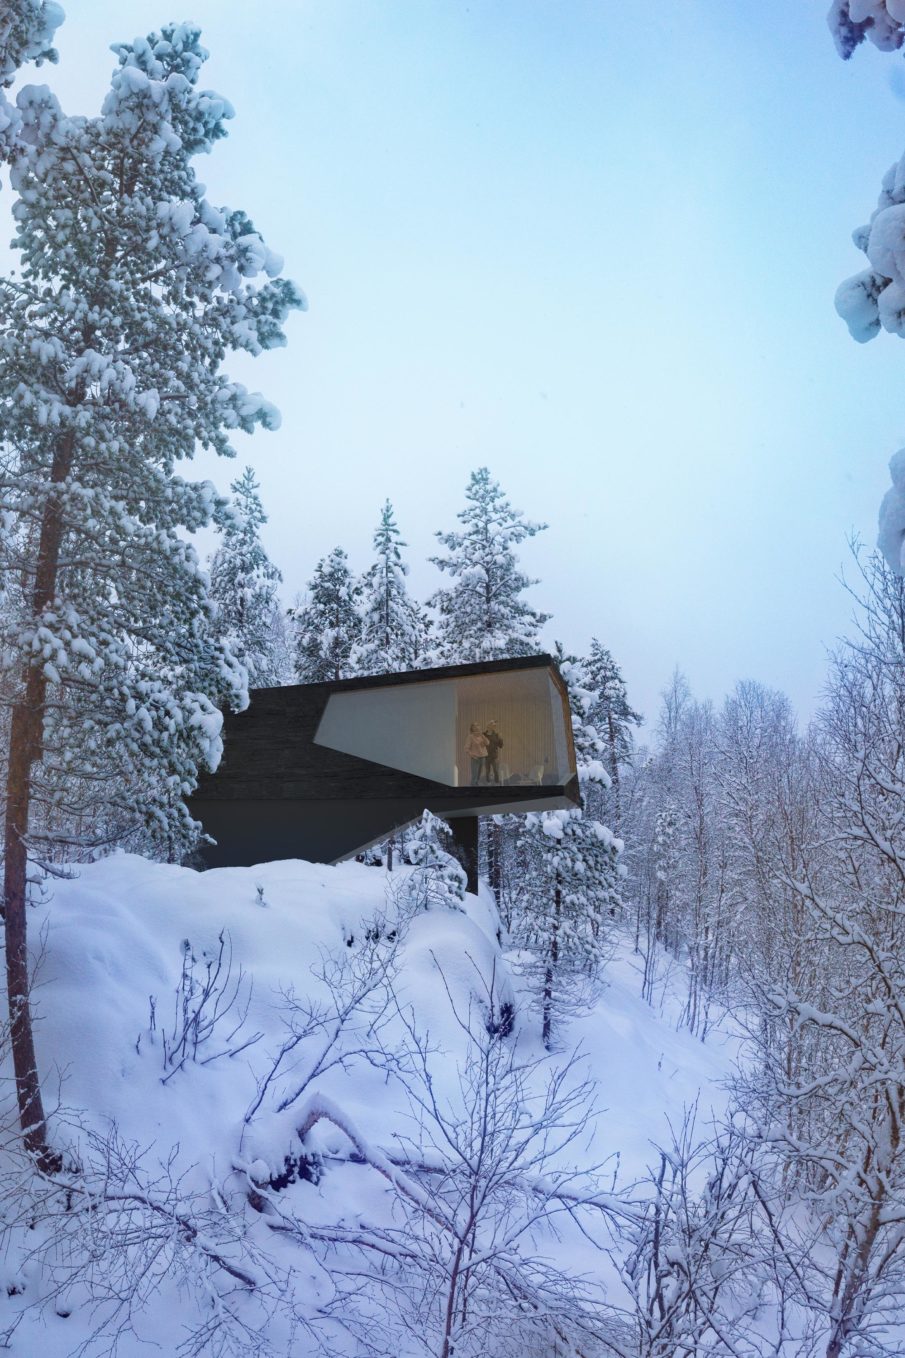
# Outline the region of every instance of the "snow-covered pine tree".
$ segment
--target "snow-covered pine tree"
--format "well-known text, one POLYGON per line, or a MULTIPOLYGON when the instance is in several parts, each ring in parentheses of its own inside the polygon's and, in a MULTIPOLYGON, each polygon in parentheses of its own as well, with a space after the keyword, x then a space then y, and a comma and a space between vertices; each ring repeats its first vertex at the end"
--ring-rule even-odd
MULTIPOLYGON (((843 281, 836 291, 835 308, 855 340, 863 344, 875 337, 881 329, 905 339, 905 270, 902 253, 902 222, 905 211, 905 154, 883 176, 877 205, 867 222, 852 233, 854 244, 867 257, 868 268, 843 281)), ((897 51, 905 44, 905 5, 902 0, 833 0, 827 19, 840 56, 847 60, 861 43, 868 41, 883 51, 897 51)), ((891 486, 880 503, 878 545, 892 570, 905 574, 905 449, 898 450, 890 461, 891 486)))
POLYGON ((437 591, 429 602, 438 612, 438 658, 444 663, 478 662, 537 653, 541 649, 538 632, 550 615, 537 612, 521 597, 524 591, 537 582, 520 572, 514 547, 546 528, 545 524, 531 523, 510 506, 498 483, 492 480, 486 466, 472 473, 466 491, 466 507, 457 516, 463 528, 435 534, 449 553, 430 560, 451 577, 451 585, 437 591))
MULTIPOLYGON (((22 128, 22 120, 18 108, 7 99, 6 90, 14 81, 23 65, 32 62, 39 67, 46 61, 56 62, 58 58, 52 43, 56 30, 64 19, 63 10, 52 0, 5 0, 0 7, 0 163, 8 161, 22 128)), ((0 572, 0 607, 5 612, 12 606, 19 582, 11 578, 8 572, 0 572)), ((8 745, 9 725, 9 704, 0 700, 0 748, 5 752, 8 745)), ((0 672, 0 682, 6 677, 0 672)))
MULTIPOLYGON (((45 61, 56 62, 57 54, 52 45, 54 35, 64 18, 63 8, 52 0, 4 0, 0 13, 0 89, 11 84, 21 66, 29 62, 40 65, 45 61)), ((15 109, 11 108, 0 92, 0 127, 4 132, 18 118, 15 109)))
POLYGON ((902 208, 905 198, 905 183, 903 179, 903 159, 891 167, 883 178, 877 205, 868 222, 853 233, 853 241, 868 259, 869 268, 844 281, 837 290, 835 302, 837 312, 846 323, 853 338, 862 344, 873 338, 883 329, 901 337, 905 336, 905 306, 902 301, 905 281, 898 254, 902 208))
POLYGON ((580 807, 526 815, 520 838, 524 877, 517 933, 520 942, 535 953, 536 965, 531 968, 538 984, 544 1046, 551 1049, 555 1024, 576 999, 582 1000, 582 982, 594 984, 607 954, 607 924, 621 904, 617 859, 622 845, 602 823, 585 817, 580 807))
POLYGON ((269 559, 260 539, 260 528, 267 520, 258 494, 259 485, 250 466, 231 484, 232 500, 223 520, 221 543, 210 563, 210 596, 217 607, 215 632, 247 670, 249 687, 274 687, 289 677, 284 671, 285 660, 279 637, 283 619, 276 591, 282 578, 279 570, 269 559))
POLYGON ((605 765, 606 745, 593 720, 592 713, 597 696, 593 687, 586 662, 566 653, 561 642, 556 641, 553 655, 567 688, 574 750, 584 797, 593 785, 609 786, 610 778, 605 765))
POLYGON ((420 820, 409 832, 406 841, 406 851, 413 868, 405 883, 404 896, 407 905, 420 910, 443 908, 461 910, 467 887, 466 871, 444 845, 450 843, 451 835, 448 824, 425 809, 420 820))
POLYGON ((337 546, 328 556, 319 561, 308 587, 307 601, 289 610, 296 677, 299 683, 313 683, 346 678, 357 672, 356 656, 361 635, 360 586, 350 571, 347 554, 337 546))
POLYGON ((100 116, 69 118, 46 87, 25 86, 16 97, 20 126, 0 133, 1 152, 9 162, 21 273, 0 283, 1 565, 16 584, 18 606, 3 637, 7 683, 12 695, 6 780, 4 887, 7 982, 17 1093, 26 1146, 41 1157, 49 1154, 31 1029, 26 938, 27 860, 42 856, 33 813, 88 796, 97 819, 112 797, 127 799, 115 814, 144 823, 163 850, 178 855, 196 832, 182 801, 200 766, 214 767, 220 755, 220 704, 243 702, 242 671, 211 635, 206 577, 186 536, 220 516, 224 505, 209 482, 191 482, 176 475, 176 465, 201 446, 229 456, 231 430, 277 426, 277 411, 220 371, 225 354, 238 348, 254 354, 284 343, 283 320, 303 300, 244 212, 214 207, 195 175, 192 160, 225 134, 230 104, 197 84, 206 54, 192 25, 171 25, 115 50, 118 61, 100 116))
POLYGON ((543 1042, 550 1049, 556 1020, 580 994, 582 980, 594 982, 608 953, 608 923, 622 904, 619 858, 623 843, 585 808, 590 787, 610 781, 601 760, 604 746, 586 717, 592 697, 586 674, 579 661, 566 657, 558 644, 557 654, 569 693, 579 781, 582 789, 582 807, 527 815, 519 835, 519 856, 524 869, 516 911, 515 933, 518 941, 534 953, 536 978, 540 993, 543 1042))
POLYGON ((377 560, 363 577, 361 610, 362 622, 360 643, 357 651, 356 670, 363 674, 391 673, 413 669, 423 662, 428 643, 427 621, 418 603, 409 596, 406 585, 407 565, 402 556, 402 550, 406 545, 397 526, 391 501, 387 500, 382 508, 380 522, 375 532, 373 546, 377 560))
POLYGON ((630 763, 633 752, 632 726, 640 726, 643 718, 629 705, 625 681, 610 651, 593 637, 590 652, 583 665, 587 685, 593 695, 587 714, 605 748, 605 761, 612 788, 611 812, 617 832, 621 829, 620 767, 630 763))

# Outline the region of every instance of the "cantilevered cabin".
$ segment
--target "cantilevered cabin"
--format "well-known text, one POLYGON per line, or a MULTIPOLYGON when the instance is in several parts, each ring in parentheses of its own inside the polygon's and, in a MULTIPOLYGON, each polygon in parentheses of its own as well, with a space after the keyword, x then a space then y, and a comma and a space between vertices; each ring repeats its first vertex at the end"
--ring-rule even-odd
POLYGON ((204 776, 187 806, 216 842, 201 849, 207 866, 245 865, 291 857, 334 863, 354 855, 420 817, 425 808, 449 821, 462 852, 472 889, 476 886, 477 816, 557 809, 577 804, 579 795, 566 687, 551 657, 539 656, 252 691, 248 709, 225 717, 223 758, 216 773, 204 776), (472 782, 473 765, 466 748, 472 728, 483 734, 493 722, 503 743, 494 765, 484 764, 478 784, 472 782))

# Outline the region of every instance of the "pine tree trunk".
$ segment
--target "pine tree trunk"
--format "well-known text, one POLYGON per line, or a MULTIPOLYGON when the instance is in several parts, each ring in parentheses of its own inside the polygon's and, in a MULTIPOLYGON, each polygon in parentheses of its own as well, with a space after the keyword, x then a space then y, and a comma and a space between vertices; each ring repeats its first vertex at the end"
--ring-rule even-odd
POLYGON ((614 827, 617 834, 621 834, 622 822, 621 797, 616 731, 612 713, 611 711, 607 713, 610 774, 612 782, 614 827))
MULTIPOLYGON (((4 829, 4 924, 10 1033, 20 1121, 26 1149, 34 1155, 40 1167, 50 1172, 60 1164, 47 1146, 46 1127, 33 1038, 27 946, 27 839, 32 788, 31 766, 43 757, 43 730, 47 679, 37 662, 24 666, 22 699, 13 708, 10 730, 4 829)), ((43 510, 32 600, 32 614, 37 619, 55 596, 63 530, 62 511, 57 495, 51 490, 43 510)), ((52 485, 59 485, 70 472, 74 449, 74 436, 70 432, 62 436, 55 447, 50 479, 52 485)))
POLYGON ((20 703, 14 708, 11 725, 4 844, 4 921, 7 986, 11 1042, 20 1121, 27 1149, 40 1157, 46 1155, 46 1129, 36 1062, 30 1009, 26 917, 27 855, 24 835, 27 830, 30 795, 30 768, 31 722, 27 708, 20 703))
POLYGON ((487 838, 488 858, 488 874, 498 908, 501 904, 503 880, 503 842, 502 827, 494 818, 490 818, 488 826, 489 833, 487 838))
POLYGON ((553 995, 553 986, 555 971, 559 956, 559 947, 558 936, 560 923, 562 900, 559 873, 556 874, 554 894, 554 911, 547 965, 545 970, 543 996, 542 1038, 545 1049, 549 1051, 551 1047, 553 995))

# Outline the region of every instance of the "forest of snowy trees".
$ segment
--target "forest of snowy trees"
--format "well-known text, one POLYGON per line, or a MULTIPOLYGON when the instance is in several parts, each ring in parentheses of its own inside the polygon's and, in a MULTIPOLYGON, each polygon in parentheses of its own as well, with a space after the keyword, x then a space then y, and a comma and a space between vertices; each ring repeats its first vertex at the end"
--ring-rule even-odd
MULTIPOLYGON (((449 554, 430 559, 451 581, 422 603, 410 597, 404 540, 390 499, 383 504, 372 542, 373 562, 359 578, 352 572, 347 551, 339 545, 317 563, 305 593, 288 611, 286 624, 291 664, 283 669, 284 682, 311 682, 534 654, 541 650, 540 630, 549 617, 536 612, 521 595, 533 582, 519 570, 514 548, 546 526, 528 522, 511 504, 485 467, 473 472, 465 491, 465 508, 457 515, 462 528, 435 534, 449 554)), ((260 547, 236 543, 231 552, 221 552, 213 573, 227 568, 253 578, 260 547)), ((287 642, 273 641, 275 653, 285 652, 287 642)))
MULTIPOLYGON (((884 561, 854 545, 851 564, 859 630, 830 657, 825 705, 804 731, 784 695, 744 680, 719 704, 696 700, 678 670, 663 693, 661 710, 645 732, 613 655, 595 638, 584 658, 555 647, 569 693, 583 804, 573 810, 488 819, 481 848, 516 989, 500 974, 486 998, 486 1032, 464 1018, 472 1096, 492 1082, 500 1135, 511 1115, 505 1083, 526 1078, 506 1064, 519 1003, 535 1015, 543 1050, 563 1057, 574 1017, 593 1008, 615 949, 631 950, 641 997, 701 1042, 733 1040, 740 1053, 727 1112, 717 1125, 685 1124, 648 1183, 614 1196, 606 1217, 633 1312, 589 1311, 562 1276, 544 1283, 555 1291, 560 1341, 580 1353, 822 1356, 894 1353, 905 1299, 905 1174, 898 1141, 905 1108, 905 979, 896 932, 905 908, 905 750, 905 586, 884 561)), ((249 468, 221 512, 221 543, 211 560, 212 630, 257 682, 297 682, 537 651, 547 618, 522 598, 534 582, 521 572, 514 547, 541 527, 525 522, 484 468, 472 474, 458 531, 441 533, 451 588, 423 605, 408 595, 404 541, 388 500, 374 532, 374 564, 357 578, 342 547, 317 564, 307 596, 285 612, 279 600, 280 573, 263 552, 258 531, 266 518, 249 468)), ((442 823, 428 815, 396 841, 395 931, 414 913, 462 911, 466 886, 442 823)), ((363 972, 331 981, 338 1024, 327 1052, 376 1004, 387 1005, 387 958, 379 949, 358 960, 363 972)), ((456 1322, 487 1286, 486 1305, 505 1307, 491 1277, 472 1295, 470 1283, 450 1282, 451 1328, 435 1352, 452 1354, 456 1322)), ((558 1136, 565 1116, 582 1118, 580 1098, 556 1092, 536 1133, 558 1136)), ((411 1093, 428 1058, 421 1035, 410 1031, 406 1071, 382 1052, 411 1093)), ((309 1017, 288 1048, 322 1030, 323 1018, 309 1017)), ((341 1111, 316 1107, 310 1117, 343 1122, 341 1111)), ((386 1246, 364 1239, 364 1254, 386 1246)))
MULTIPOLYGON (((193 24, 175 24, 115 49, 116 69, 97 117, 68 117, 46 85, 7 92, 24 63, 51 61, 61 9, 41 0, 0 0, 0 146, 21 268, 0 281, 0 769, 4 796, 3 915, 8 1020, 0 1026, 6 1092, 0 1107, 0 1346, 26 1355, 39 1326, 87 1316, 74 1341, 48 1326, 50 1353, 133 1354, 158 1338, 142 1317, 184 1307, 173 1355, 486 1358, 891 1358, 905 1349, 905 599, 894 504, 885 511, 885 556, 852 546, 853 631, 829 656, 823 704, 803 726, 785 696, 747 678, 720 702, 697 700, 677 669, 646 728, 605 636, 551 641, 569 696, 581 798, 571 809, 487 819, 482 832, 483 894, 470 898, 444 824, 429 814, 344 876, 305 876, 308 865, 199 874, 183 866, 200 834, 184 806, 200 771, 217 767, 223 708, 242 709, 250 689, 536 654, 555 637, 519 553, 546 525, 527 519, 483 465, 471 473, 455 523, 437 529, 437 590, 423 602, 409 592, 407 546, 390 498, 379 509, 366 570, 364 544, 339 545, 311 566, 308 589, 288 607, 260 534, 267 515, 253 467, 233 479, 229 496, 177 473, 198 446, 229 457, 233 432, 277 427, 275 408, 222 371, 232 352, 258 356, 285 342, 284 323, 305 301, 245 212, 212 204, 193 161, 224 136, 232 107, 198 82, 207 55, 193 24), (639 1176, 625 1183, 592 1139, 610 1052, 593 1024, 618 959, 650 1024, 730 1054, 718 1109, 686 1107, 639 1176), (96 1104, 66 1104, 63 1049, 76 1012, 93 1035, 74 1063, 91 1071, 96 1104), (174 984, 161 945, 127 915, 135 900, 180 930, 174 984), (203 906, 223 912, 212 938, 196 946, 203 906), (190 541, 205 526, 219 534, 206 566, 190 541), (35 1042, 35 1012, 61 1044, 35 1042), (256 997, 248 957, 270 984, 256 997), (572 1037, 589 1020, 592 1052, 572 1037), (196 1137, 184 1158, 176 1126, 196 1137)), ((903 324, 898 258, 875 223, 903 197, 893 180, 864 244, 874 271, 842 290, 840 308, 861 336, 903 324)), ((830 17, 846 57, 866 37, 885 47, 902 45, 905 7, 890 0, 837 0, 830 17)))

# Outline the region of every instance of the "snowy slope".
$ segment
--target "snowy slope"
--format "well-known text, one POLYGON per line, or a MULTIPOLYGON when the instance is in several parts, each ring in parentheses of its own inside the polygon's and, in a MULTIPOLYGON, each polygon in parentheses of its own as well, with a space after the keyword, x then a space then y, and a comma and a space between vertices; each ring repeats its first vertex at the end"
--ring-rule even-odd
MULTIPOLYGON (((299 1022, 299 1004, 329 1003, 323 972, 348 979, 357 958, 391 946, 394 900, 404 875, 353 863, 330 867, 296 861, 200 873, 121 854, 79 870, 73 880, 53 882, 49 900, 31 911, 31 935, 41 952, 35 994, 38 1058, 50 1105, 58 1098, 52 1138, 80 1166, 97 1161, 114 1133, 118 1156, 138 1160, 132 1179, 118 1161, 112 1178, 144 1185, 155 1179, 161 1202, 174 1202, 172 1184, 201 1211, 243 1203, 251 1185, 277 1176, 300 1150, 298 1122, 315 1105, 337 1115, 314 1124, 304 1147, 325 1159, 319 1183, 293 1183, 281 1197, 308 1221, 328 1224, 391 1220, 392 1187, 355 1154, 355 1136, 365 1137, 374 1156, 391 1155, 415 1136, 411 1101, 374 1049, 394 1044, 410 1026, 429 1046, 437 1097, 456 1101, 464 1058, 463 1016, 487 1012, 491 985, 499 1002, 517 990, 497 941, 498 922, 490 898, 467 898, 465 912, 435 911, 414 916, 394 958, 393 1005, 366 1020, 354 1020, 344 1038, 346 1058, 310 1082, 296 1102, 278 1109, 305 1080, 324 1045, 325 1026, 290 1050, 259 1102, 260 1083, 299 1022), (236 1002, 190 1060, 165 1064, 164 1034, 179 1035, 177 992, 185 965, 200 979, 219 954, 221 933, 233 962, 226 997, 236 988, 236 1002)), ((572 1021, 554 1064, 580 1045, 579 1069, 595 1082, 600 1115, 580 1141, 585 1164, 605 1162, 623 1184, 636 1178, 687 1106, 699 1098, 702 1112, 722 1106, 730 1053, 677 1032, 640 1000, 633 962, 626 951, 612 963, 608 984, 592 1011, 572 1021)), ((82 1282, 52 1297, 51 1277, 65 1282, 65 1260, 58 1250, 53 1275, 42 1252, 53 1231, 14 1227, 7 1233, 0 1333, 8 1326, 10 1353, 61 1358, 88 1340, 87 1353, 106 1351, 90 1336, 115 1308, 94 1309, 82 1282)), ((180 1263, 148 1263, 148 1296, 130 1317, 120 1314, 119 1354, 177 1353, 208 1304, 184 1273, 195 1268, 191 1253, 180 1263)), ((267 1239, 268 1256, 293 1276, 300 1304, 319 1305, 328 1291, 319 1263, 297 1241, 277 1240, 255 1219, 250 1229, 267 1239)), ((251 1309, 247 1321, 274 1354, 319 1351, 285 1319, 269 1319, 251 1309)), ((560 1246, 583 1269, 614 1285, 607 1258, 566 1235, 560 1246)), ((528 1058, 541 1057, 536 1019, 520 1000, 514 1036, 528 1058)), ((100 1270, 111 1268, 107 1241, 97 1249, 100 1270)), ((332 1333, 332 1341, 355 1353, 355 1338, 332 1333)), ((253 1348, 217 1348, 213 1338, 205 1352, 251 1352, 253 1348)))

